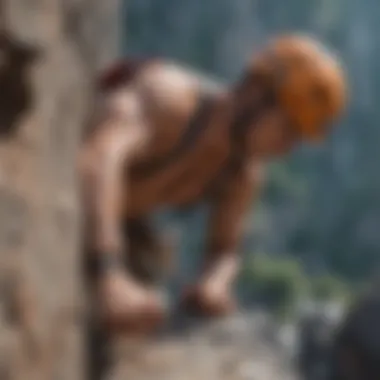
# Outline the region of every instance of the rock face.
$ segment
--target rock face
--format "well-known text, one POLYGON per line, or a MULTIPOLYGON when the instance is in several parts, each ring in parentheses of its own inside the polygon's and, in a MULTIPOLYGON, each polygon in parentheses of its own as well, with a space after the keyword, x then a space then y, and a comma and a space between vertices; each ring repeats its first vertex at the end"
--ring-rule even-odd
POLYGON ((82 379, 82 362, 81 323, 77 307, 80 303, 82 288, 79 272, 78 240, 79 236, 79 215, 75 188, 74 161, 81 128, 85 119, 91 97, 90 83, 93 73, 116 54, 118 46, 118 30, 119 0, 1 0, 0 5, 0 238, 0 379, 41 379, 64 379, 82 379))
POLYGON ((230 318, 220 322, 195 328, 180 337, 164 337, 152 343, 121 342, 119 347, 115 348, 119 356, 119 364, 115 366, 114 372, 110 374, 109 379, 161 380, 159 379, 178 380, 278 380, 296 380, 295 372, 291 369, 288 354, 278 346, 270 342, 267 335, 269 329, 274 328, 267 323, 267 316, 256 314, 246 314, 230 318))
POLYGON ((331 380, 372 379, 376 379, 380 378, 380 333, 378 326, 380 315, 379 277, 377 277, 366 292, 360 296, 358 300, 349 311, 341 323, 337 332, 334 342, 332 360, 332 373, 331 380))

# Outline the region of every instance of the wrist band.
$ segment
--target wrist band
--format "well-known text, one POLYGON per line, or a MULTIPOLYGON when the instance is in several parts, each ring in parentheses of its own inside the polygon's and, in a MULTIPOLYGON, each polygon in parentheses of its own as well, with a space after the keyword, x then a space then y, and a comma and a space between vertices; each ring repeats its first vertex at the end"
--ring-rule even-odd
POLYGON ((89 256, 88 265, 90 273, 97 275, 108 271, 114 269, 120 268, 121 264, 122 264, 121 259, 118 254, 112 253, 106 253, 101 253, 96 254, 89 256))

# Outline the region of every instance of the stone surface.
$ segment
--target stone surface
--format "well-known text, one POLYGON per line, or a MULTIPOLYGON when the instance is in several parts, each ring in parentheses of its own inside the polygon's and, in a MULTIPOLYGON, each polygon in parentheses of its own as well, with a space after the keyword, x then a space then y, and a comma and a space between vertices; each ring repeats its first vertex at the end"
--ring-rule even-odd
POLYGON ((81 303, 82 287, 78 264, 79 218, 74 170, 74 162, 80 134, 91 99, 91 76, 117 53, 119 0, 1 0, 0 5, 0 249, 0 332, 1 336, 0 359, 0 379, 5 380, 82 379, 81 319, 77 317, 76 306, 81 303))
POLYGON ((286 352, 278 346, 274 345, 265 338, 265 329, 269 328, 266 317, 256 314, 245 314, 207 325, 196 327, 186 334, 179 337, 163 337, 155 342, 121 342, 116 349, 119 364, 114 367, 115 372, 110 374, 110 379, 132 378, 136 380, 158 380, 162 379, 175 380, 275 380, 297 380, 296 376, 286 352))

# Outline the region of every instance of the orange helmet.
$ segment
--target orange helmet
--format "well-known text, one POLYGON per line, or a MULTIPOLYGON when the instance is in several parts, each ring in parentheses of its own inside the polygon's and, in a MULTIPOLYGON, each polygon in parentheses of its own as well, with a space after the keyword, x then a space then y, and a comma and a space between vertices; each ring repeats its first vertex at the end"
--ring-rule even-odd
POLYGON ((300 134, 307 139, 319 139, 325 135, 327 125, 341 114, 346 104, 346 81, 342 66, 336 57, 323 46, 312 38, 294 35, 277 38, 273 41, 257 56, 253 59, 250 68, 252 74, 264 74, 275 91, 275 95, 289 119, 300 134))

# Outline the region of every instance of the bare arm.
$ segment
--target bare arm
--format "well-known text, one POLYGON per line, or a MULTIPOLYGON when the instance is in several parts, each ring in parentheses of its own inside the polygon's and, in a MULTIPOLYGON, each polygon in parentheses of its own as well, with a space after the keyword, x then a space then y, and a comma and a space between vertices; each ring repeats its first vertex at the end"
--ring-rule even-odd
POLYGON ((226 186, 222 193, 215 203, 211 215, 206 255, 201 281, 211 284, 220 284, 228 287, 234 280, 240 267, 240 257, 237 252, 239 243, 244 232, 245 216, 250 209, 253 200, 257 197, 263 181, 263 174, 260 165, 250 165, 252 166, 242 168, 226 186))
POLYGON ((85 142, 82 148, 80 156, 80 174, 82 185, 83 204, 85 209, 89 248, 97 254, 104 255, 118 256, 123 248, 124 243, 119 229, 122 207, 121 201, 125 199, 125 188, 124 169, 141 149, 147 136, 145 127, 141 115, 139 101, 135 94, 124 91, 119 93, 115 93, 105 98, 104 103, 105 109, 93 132, 85 142))

